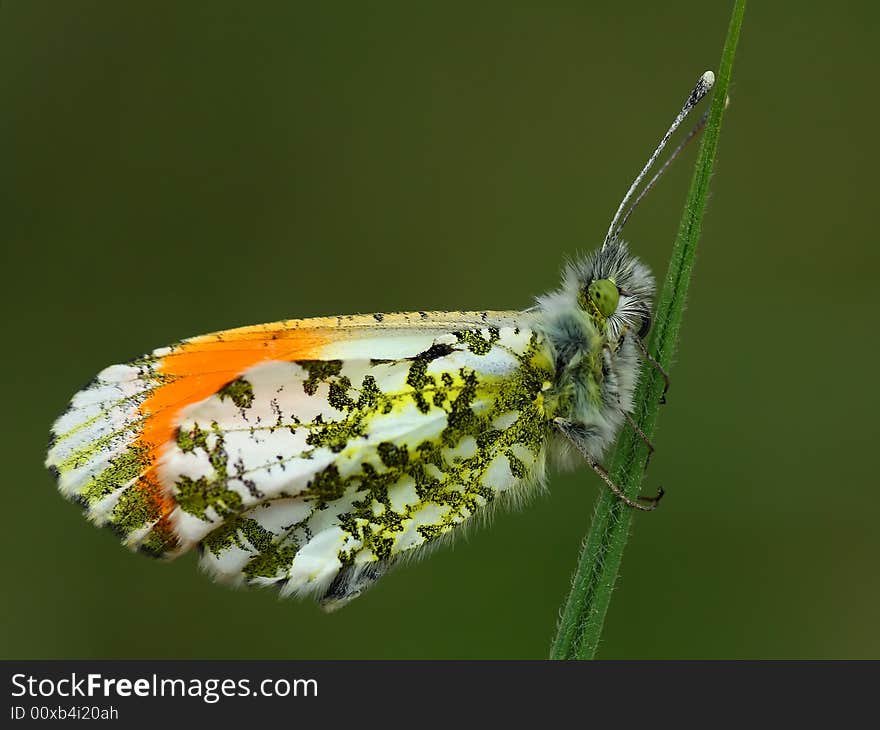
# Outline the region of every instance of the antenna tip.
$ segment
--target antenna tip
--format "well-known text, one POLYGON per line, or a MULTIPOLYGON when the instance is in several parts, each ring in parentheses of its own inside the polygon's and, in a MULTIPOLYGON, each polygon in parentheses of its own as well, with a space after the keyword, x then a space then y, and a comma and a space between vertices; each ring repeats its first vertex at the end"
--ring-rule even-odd
MULTIPOLYGON (((686 115, 689 111, 707 95, 712 88, 715 82, 715 74, 710 70, 706 70, 700 77, 687 100, 681 114, 686 115)), ((676 121, 681 121, 682 117, 676 121)))

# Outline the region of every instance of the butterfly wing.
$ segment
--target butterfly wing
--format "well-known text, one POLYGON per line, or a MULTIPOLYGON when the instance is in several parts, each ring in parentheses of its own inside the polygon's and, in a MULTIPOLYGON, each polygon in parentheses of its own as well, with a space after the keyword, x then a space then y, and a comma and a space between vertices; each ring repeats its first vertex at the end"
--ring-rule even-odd
POLYGON ((551 357, 544 343, 529 327, 524 313, 473 312, 396 314, 289 321, 238 329, 190 339, 127 364, 109 367, 77 395, 53 429, 47 464, 57 475, 61 493, 80 502, 93 522, 115 528, 127 544, 154 555, 173 557, 199 544, 204 567, 218 579, 237 584, 278 584, 284 594, 318 593, 328 605, 344 604, 381 575, 391 563, 442 538, 501 496, 516 494, 519 486, 535 483, 543 471, 547 416, 542 398, 553 376, 551 357))

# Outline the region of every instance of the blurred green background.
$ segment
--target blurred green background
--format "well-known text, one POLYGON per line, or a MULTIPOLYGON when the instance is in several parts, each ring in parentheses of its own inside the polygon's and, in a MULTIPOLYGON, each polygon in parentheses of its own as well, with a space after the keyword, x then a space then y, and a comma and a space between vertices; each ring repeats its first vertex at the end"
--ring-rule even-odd
MULTIPOLYGON (((549 494, 422 562, 396 571, 342 612, 328 617, 311 604, 279 601, 273 592, 233 592, 199 574, 192 556, 165 565, 123 550, 111 533, 93 529, 58 495, 42 464, 49 425, 76 390, 104 366, 189 335, 287 317, 414 309, 520 308, 554 285, 564 257, 596 247, 623 192, 702 70, 718 65, 730 3, 470 3, 110 2, 5 0, 0 11, 0 228, 3 245, 3 528, 0 533, 6 587, 0 597, 0 657, 354 658, 545 657, 600 483, 585 471, 552 477, 549 494)), ((880 591, 876 430, 878 406, 876 160, 876 41, 880 8, 866 1, 838 8, 753 2, 747 10, 719 157, 669 403, 664 409, 646 489, 663 484, 669 494, 657 514, 637 516, 600 650, 601 657, 879 657, 880 591)), ((696 153, 691 149, 627 226, 632 246, 662 277, 696 153)))

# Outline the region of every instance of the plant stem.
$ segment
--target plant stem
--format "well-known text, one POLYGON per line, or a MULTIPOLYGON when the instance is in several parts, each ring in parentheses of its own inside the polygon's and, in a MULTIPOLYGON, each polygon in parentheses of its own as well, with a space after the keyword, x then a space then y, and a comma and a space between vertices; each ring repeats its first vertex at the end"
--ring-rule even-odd
MULTIPOLYGON (((703 218, 738 38, 745 9, 746 0, 735 0, 719 68, 710 112, 664 284, 659 297, 648 347, 654 358, 668 372, 676 346, 703 218)), ((631 525, 633 510, 626 506, 607 489, 603 490, 598 500, 551 651, 551 659, 590 659, 595 655, 631 525)), ((612 478, 631 499, 638 495, 648 456, 648 448, 632 429, 625 428, 619 437, 609 471, 612 478)), ((665 384, 662 376, 649 363, 643 366, 634 400, 633 416, 649 439, 653 436, 665 384)))

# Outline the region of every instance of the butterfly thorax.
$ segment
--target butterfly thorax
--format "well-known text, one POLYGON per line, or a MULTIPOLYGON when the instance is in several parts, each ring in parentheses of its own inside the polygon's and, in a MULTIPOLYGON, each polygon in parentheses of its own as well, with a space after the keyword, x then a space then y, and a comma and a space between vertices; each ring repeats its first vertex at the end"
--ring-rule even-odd
POLYGON ((538 299, 537 326, 553 354, 555 373, 553 385, 547 395, 548 408, 557 417, 577 425, 590 445, 591 454, 598 459, 615 436, 626 414, 632 409, 632 396, 639 366, 639 354, 635 339, 650 325, 650 297, 653 292, 653 279, 645 266, 629 255, 624 244, 616 242, 567 268, 560 289, 538 299))

